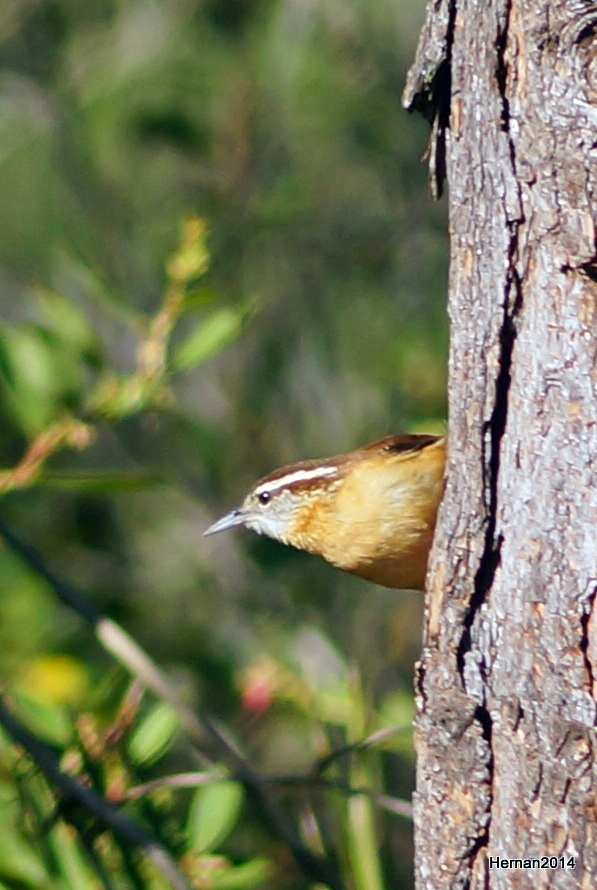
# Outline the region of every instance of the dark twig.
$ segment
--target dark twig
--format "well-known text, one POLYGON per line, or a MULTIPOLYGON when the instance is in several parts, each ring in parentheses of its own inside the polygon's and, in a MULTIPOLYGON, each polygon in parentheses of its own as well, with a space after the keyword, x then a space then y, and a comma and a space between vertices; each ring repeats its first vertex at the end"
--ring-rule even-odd
POLYGON ((73 610, 89 624, 94 625, 100 620, 102 616, 100 611, 74 588, 71 584, 56 575, 48 566, 37 549, 15 534, 8 524, 0 517, 0 532, 12 549, 20 555, 26 563, 48 582, 62 602, 73 610))

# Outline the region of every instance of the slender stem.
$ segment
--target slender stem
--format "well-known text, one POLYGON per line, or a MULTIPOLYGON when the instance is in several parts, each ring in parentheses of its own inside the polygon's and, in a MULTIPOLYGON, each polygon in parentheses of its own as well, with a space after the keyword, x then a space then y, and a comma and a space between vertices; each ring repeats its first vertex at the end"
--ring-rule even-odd
MULTIPOLYGON (((370 798, 364 794, 351 796, 348 801, 348 850, 354 878, 355 890, 384 890, 379 858, 379 841, 377 835, 374 806, 370 798)), ((366 732, 367 725, 366 706, 356 672, 352 684, 352 720, 349 729, 350 739, 362 739, 366 732)), ((361 758, 355 758, 350 765, 349 774, 351 787, 374 785, 374 778, 371 761, 371 752, 363 752, 361 758)))

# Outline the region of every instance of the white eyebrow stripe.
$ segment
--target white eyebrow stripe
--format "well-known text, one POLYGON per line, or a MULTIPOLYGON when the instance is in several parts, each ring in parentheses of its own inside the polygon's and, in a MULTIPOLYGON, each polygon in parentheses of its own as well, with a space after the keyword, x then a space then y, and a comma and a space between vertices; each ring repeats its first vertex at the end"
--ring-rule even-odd
POLYGON ((323 476, 333 475, 337 474, 337 468, 332 466, 325 466, 309 469, 300 469, 287 474, 274 480, 264 482, 254 490, 254 494, 258 495, 266 491, 272 493, 280 488, 293 483, 311 480, 323 476))

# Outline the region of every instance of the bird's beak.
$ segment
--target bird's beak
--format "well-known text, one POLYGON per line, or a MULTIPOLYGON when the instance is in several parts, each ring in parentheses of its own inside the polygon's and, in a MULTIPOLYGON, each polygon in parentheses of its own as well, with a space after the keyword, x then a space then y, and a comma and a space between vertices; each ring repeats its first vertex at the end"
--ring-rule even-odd
POLYGON ((204 532, 204 537, 236 526, 243 525, 247 517, 245 512, 240 509, 235 509, 219 519, 204 532))

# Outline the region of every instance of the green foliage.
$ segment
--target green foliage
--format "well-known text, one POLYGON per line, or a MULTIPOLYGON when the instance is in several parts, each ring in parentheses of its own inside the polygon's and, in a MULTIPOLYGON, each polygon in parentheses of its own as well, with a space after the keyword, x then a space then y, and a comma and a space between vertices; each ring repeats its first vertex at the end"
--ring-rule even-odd
MULTIPOLYGON (((62 769, 112 802, 119 803, 130 816, 140 815, 154 827, 157 842, 170 846, 169 827, 174 819, 185 830, 176 846, 184 873, 210 890, 257 888, 276 874, 273 860, 263 855, 251 856, 235 854, 243 827, 243 789, 239 781, 228 779, 221 768, 202 773, 161 774, 161 778, 139 783, 149 767, 165 762, 172 755, 176 732, 180 732, 180 717, 171 706, 159 701, 146 708, 134 684, 105 710, 101 724, 91 712, 81 711, 76 722, 76 732, 54 731, 63 712, 54 704, 16 700, 18 716, 58 753, 62 769), (180 799, 180 788, 198 786, 190 798, 180 799)), ((365 738, 379 720, 369 709, 355 671, 349 670, 323 637, 306 627, 298 632, 294 647, 299 666, 269 663, 245 678, 252 685, 267 668, 271 680, 269 708, 283 702, 313 746, 319 736, 320 759, 304 779, 278 778, 275 784, 292 782, 302 793, 307 825, 336 819, 345 832, 336 839, 336 856, 350 865, 345 877, 348 885, 362 890, 382 887, 375 813, 382 749, 375 735, 365 738), (316 662, 328 688, 335 688, 338 701, 324 718, 316 716, 313 705, 318 699, 325 710, 330 702, 313 684, 316 662), (309 793, 314 779, 317 795, 309 793), (333 736, 345 744, 333 746, 333 736)), ((85 855, 87 835, 102 825, 100 812, 84 809, 66 796, 56 809, 52 803, 61 785, 46 781, 22 761, 19 767, 19 807, 10 783, 0 784, 0 796, 10 801, 0 820, 1 836, 8 846, 0 845, 0 872, 8 882, 19 881, 25 886, 54 887, 76 888, 94 887, 93 870, 85 855), (19 832, 25 814, 29 833, 38 840, 34 849, 19 832), (42 832, 42 824, 49 821, 51 830, 42 832)), ((104 839, 97 852, 108 868, 120 872, 135 884, 137 868, 147 869, 147 863, 119 859, 120 838, 99 831, 104 839)), ((19 756, 6 735, 0 735, 0 761, 12 772, 19 756)), ((161 890, 159 873, 143 879, 148 890, 161 890)), ((387 751, 388 733, 380 733, 387 751)))

